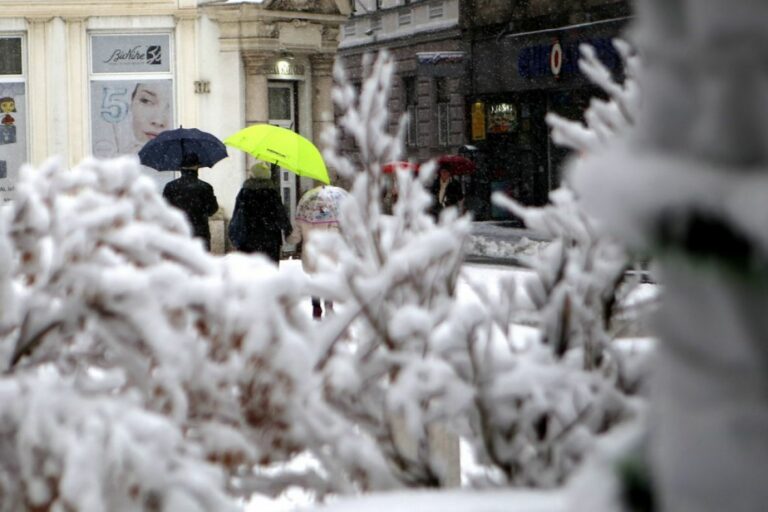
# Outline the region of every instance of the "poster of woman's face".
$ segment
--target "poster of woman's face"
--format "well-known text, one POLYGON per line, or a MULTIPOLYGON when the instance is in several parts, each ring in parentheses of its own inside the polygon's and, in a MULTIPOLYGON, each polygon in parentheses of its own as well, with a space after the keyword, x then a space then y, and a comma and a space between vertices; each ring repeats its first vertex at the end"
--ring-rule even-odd
POLYGON ((96 157, 108 158, 124 154, 136 154, 150 140, 162 132, 173 127, 173 108, 172 79, 162 80, 140 80, 94 81, 91 84, 92 129, 93 153, 96 157))

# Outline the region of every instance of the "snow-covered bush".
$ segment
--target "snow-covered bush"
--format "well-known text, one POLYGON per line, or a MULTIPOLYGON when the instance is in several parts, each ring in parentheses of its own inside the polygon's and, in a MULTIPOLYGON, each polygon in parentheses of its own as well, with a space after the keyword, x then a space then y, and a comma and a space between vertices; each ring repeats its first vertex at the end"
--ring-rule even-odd
POLYGON ((106 162, 88 160, 70 171, 51 160, 38 170, 24 169, 15 201, 3 210, 0 222, 0 250, 6 260, 0 280, 0 346, 5 368, 0 413, 3 429, 0 492, 3 506, 15 511, 34 504, 37 510, 226 510, 226 495, 238 494, 232 478, 261 462, 283 459, 305 448, 302 432, 303 406, 320 383, 312 381, 309 321, 297 312, 304 285, 302 277, 280 274, 263 259, 233 255, 222 259, 209 255, 191 235, 182 213, 166 204, 149 180, 140 176, 138 162, 129 158, 106 162), (94 481, 82 467, 85 457, 100 477, 94 481))
POLYGON ((455 300, 460 267, 469 239, 469 220, 448 209, 436 223, 427 213, 429 197, 423 186, 432 177, 428 169, 417 178, 406 172, 397 174, 399 195, 390 215, 383 215, 381 165, 401 157, 403 122, 397 135, 387 133, 387 105, 393 62, 385 53, 374 62, 367 60, 363 66, 369 76, 358 97, 340 67, 336 69, 337 88, 333 96, 341 114, 339 127, 328 134, 326 159, 353 183, 350 199, 343 206, 340 233, 318 239, 312 248, 322 254, 325 263, 315 281, 316 293, 343 300, 341 312, 323 325, 319 368, 324 374, 326 398, 340 415, 359 425, 359 431, 375 440, 392 478, 405 486, 434 486, 447 484, 445 469, 429 444, 430 430, 434 425, 446 425, 469 441, 486 473, 473 477, 471 485, 554 486, 562 483, 589 450, 594 437, 634 414, 635 409, 610 382, 536 340, 520 345, 510 329, 518 309, 513 279, 503 284, 499 297, 489 297, 486 283, 473 283, 481 303, 460 303, 455 300), (355 141, 359 152, 355 164, 337 150, 336 142, 342 134, 355 141), (397 433, 403 423, 410 439, 404 443, 397 433))
MULTIPOLYGON (((497 195, 494 200, 522 218, 528 227, 551 239, 552 243, 536 257, 528 258, 529 264, 536 274, 526 284, 533 308, 539 315, 545 342, 553 347, 557 356, 562 357, 571 349, 581 349, 584 369, 607 371, 624 391, 635 391, 639 384, 635 376, 628 371, 621 355, 615 349, 612 342, 619 334, 630 331, 643 311, 635 306, 630 307, 628 299, 639 283, 640 271, 627 279, 628 271, 639 267, 623 247, 596 222, 586 214, 580 200, 566 181, 550 194, 550 204, 543 207, 526 207, 507 197, 497 195)), ((638 58, 626 43, 616 40, 615 45, 625 64, 625 78, 622 84, 615 82, 610 71, 599 60, 593 48, 582 44, 579 66, 583 73, 609 96, 608 101, 594 98, 586 112, 584 124, 567 120, 555 114, 547 115, 554 141, 571 149, 579 156, 601 152, 620 134, 624 133, 634 124, 639 108, 639 95, 635 79, 639 65, 638 58)))
MULTIPOLYGON (((344 306, 338 315, 324 325, 319 339, 322 352, 317 368, 324 376, 326 398, 342 416, 357 424, 362 433, 374 440, 386 464, 387 476, 398 485, 419 486, 440 486, 447 480, 445 463, 428 448, 429 426, 461 412, 471 400, 471 389, 457 379, 451 367, 432 353, 433 335, 453 320, 457 279, 470 229, 469 219, 458 219, 455 210, 446 211, 437 224, 427 212, 431 197, 423 186, 433 175, 428 169, 417 178, 401 170, 396 175, 399 197, 389 216, 384 214, 382 203, 384 180, 382 164, 401 159, 405 118, 396 134, 389 134, 387 106, 394 63, 386 53, 374 62, 367 56, 364 65, 367 77, 358 96, 339 65, 334 71, 337 82, 333 97, 340 114, 339 126, 327 134, 326 162, 352 183, 349 199, 344 203, 340 220, 341 232, 317 240, 317 250, 326 257, 315 282, 320 294, 342 299, 344 306), (360 159, 353 161, 338 151, 337 142, 344 134, 356 143, 360 159), (403 428, 408 432, 408 441, 400 439, 403 428)), ((359 464, 362 453, 355 456, 359 464)))
POLYGON ((617 273, 621 258, 596 243, 585 256, 566 244, 559 245, 561 267, 541 262, 539 285, 527 287, 547 327, 558 311, 572 311, 579 319, 559 338, 544 328, 542 339, 520 340, 514 324, 521 309, 514 280, 505 280, 494 297, 485 283, 472 283, 480 302, 457 302, 457 287, 470 234, 470 220, 449 208, 436 221, 427 213, 431 198, 425 187, 433 172, 427 166, 417 178, 406 172, 397 173, 398 199, 389 215, 382 209, 382 164, 401 159, 405 119, 396 134, 388 134, 387 105, 394 63, 386 53, 364 63, 368 77, 359 95, 337 67, 334 100, 341 114, 338 127, 328 134, 327 163, 353 184, 341 211, 340 232, 313 237, 304 250, 314 251, 319 272, 311 278, 277 270, 265 258, 233 254, 222 258, 208 254, 191 235, 182 213, 168 206, 139 170, 136 159, 88 160, 70 171, 54 161, 22 173, 16 200, 1 211, 0 254, 8 264, 0 267, 0 357, 5 371, 0 378, 0 504, 7 510, 229 510, 235 498, 257 492, 275 495, 294 485, 324 495, 402 488, 447 486, 454 480, 453 469, 433 441, 437 429, 449 429, 468 440, 485 471, 471 480, 472 485, 553 487, 562 483, 590 450, 595 438, 637 411, 614 384, 617 374, 593 355, 589 340, 595 339, 602 355, 608 350, 604 289, 594 285, 617 273), (314 323, 297 306, 309 294, 336 300, 336 314, 314 323), (360 154, 353 163, 334 143, 342 132, 356 143, 360 154), (293 471, 283 464, 300 454, 314 463, 293 471), (568 283, 562 292, 552 293, 560 281, 568 283))

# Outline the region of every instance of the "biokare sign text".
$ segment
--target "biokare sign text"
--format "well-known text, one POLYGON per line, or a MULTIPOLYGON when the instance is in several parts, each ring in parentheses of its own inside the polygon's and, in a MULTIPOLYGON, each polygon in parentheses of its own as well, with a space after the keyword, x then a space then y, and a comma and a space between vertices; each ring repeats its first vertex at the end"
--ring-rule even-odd
POLYGON ((143 73, 170 72, 170 37, 166 34, 138 34, 136 35, 115 35, 93 36, 92 41, 92 73, 143 73))

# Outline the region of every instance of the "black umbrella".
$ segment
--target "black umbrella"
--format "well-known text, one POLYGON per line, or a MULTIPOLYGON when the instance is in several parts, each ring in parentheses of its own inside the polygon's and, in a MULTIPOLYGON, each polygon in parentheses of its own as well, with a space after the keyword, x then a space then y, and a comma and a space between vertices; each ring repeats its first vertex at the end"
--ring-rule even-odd
POLYGON ((163 131, 156 137, 145 144, 139 152, 140 161, 144 165, 160 171, 177 170, 183 167, 211 167, 219 161, 228 156, 225 145, 213 135, 194 128, 187 129, 181 128, 163 131))

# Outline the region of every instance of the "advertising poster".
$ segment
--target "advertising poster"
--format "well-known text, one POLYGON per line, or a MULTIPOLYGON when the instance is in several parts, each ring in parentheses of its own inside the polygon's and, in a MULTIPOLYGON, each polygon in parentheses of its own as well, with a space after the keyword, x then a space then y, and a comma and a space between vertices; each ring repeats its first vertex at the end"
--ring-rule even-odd
MULTIPOLYGON (((173 127, 173 84, 172 79, 146 80, 95 80, 91 82, 91 99, 92 153, 98 158, 109 158, 126 154, 137 154, 144 145, 163 131, 173 127)), ((151 177, 161 186, 174 178, 174 172, 159 172, 145 167, 144 172, 151 177)))
MULTIPOLYGON (((170 41, 169 34, 128 34, 124 35, 94 35, 91 40, 91 71, 94 76, 91 82, 91 109, 92 151, 97 158, 108 158, 126 154, 137 154, 142 147, 161 132, 174 127, 174 104, 170 41), (125 73, 132 74, 131 78, 119 79, 125 73), (144 75, 144 79, 135 76, 144 75)), ((164 184, 173 179, 175 173, 169 171, 161 172, 148 168, 143 168, 143 172, 150 177, 162 188, 164 184)))
POLYGON ((515 105, 508 103, 499 103, 491 105, 489 109, 488 132, 493 133, 508 133, 517 129, 517 111, 515 105))
POLYGON ((5 202, 12 200, 14 196, 16 182, 18 178, 19 168, 28 161, 27 150, 27 120, 25 83, 0 83, 0 201, 5 202))

